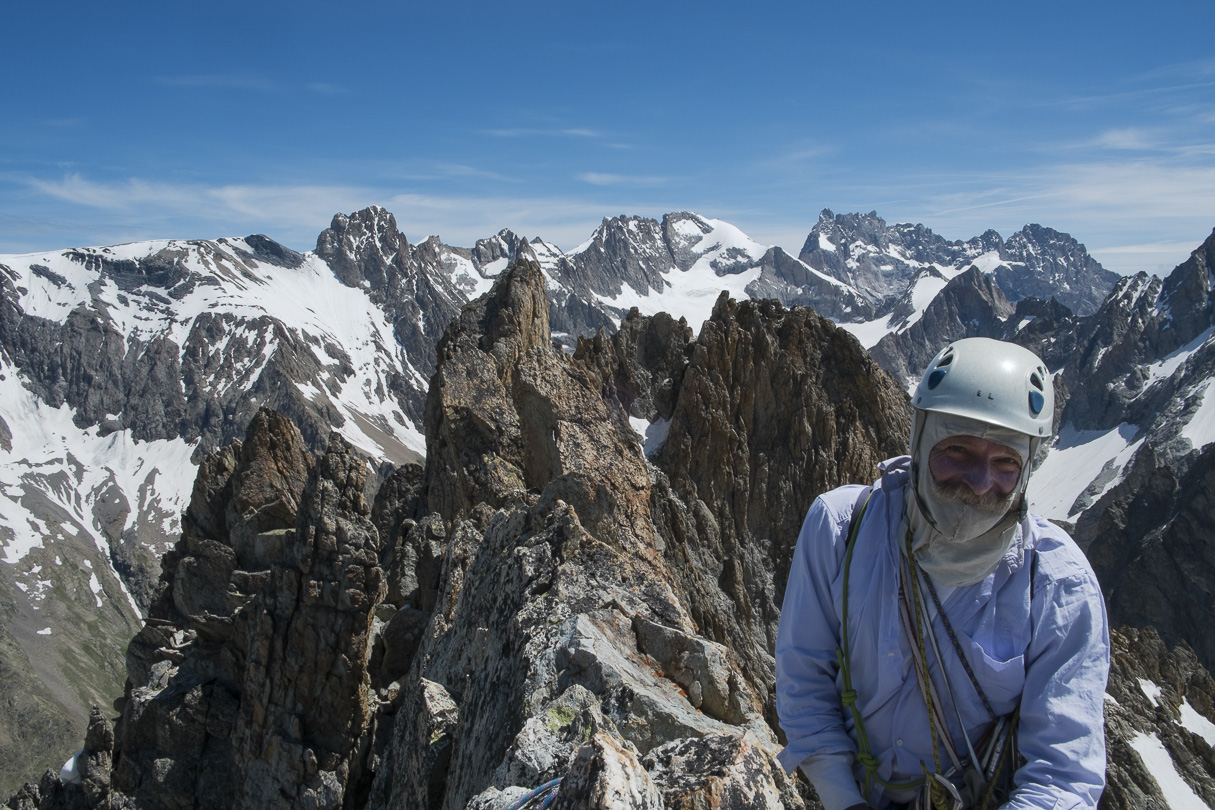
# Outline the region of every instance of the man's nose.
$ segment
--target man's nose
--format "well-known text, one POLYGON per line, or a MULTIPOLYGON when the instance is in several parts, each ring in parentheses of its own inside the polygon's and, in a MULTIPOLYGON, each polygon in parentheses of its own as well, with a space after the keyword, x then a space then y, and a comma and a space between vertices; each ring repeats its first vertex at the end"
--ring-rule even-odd
POLYGON ((988 464, 976 463, 969 466, 962 479, 976 495, 982 496, 992 489, 995 483, 994 476, 988 464))

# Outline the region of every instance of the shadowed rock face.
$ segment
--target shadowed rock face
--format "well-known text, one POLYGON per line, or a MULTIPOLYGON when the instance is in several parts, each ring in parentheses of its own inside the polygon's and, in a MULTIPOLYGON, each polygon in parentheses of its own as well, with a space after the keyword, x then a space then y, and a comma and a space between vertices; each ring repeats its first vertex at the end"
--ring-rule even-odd
MULTIPOLYGON (((181 541, 166 561, 150 619, 129 646, 127 698, 111 739, 99 714, 86 744, 81 785, 64 784, 50 774, 9 801, 20 810, 109 807, 500 808, 553 779, 563 779, 554 807, 817 808, 808 786, 785 776, 772 757, 779 748, 772 710, 772 644, 789 560, 803 514, 816 493, 845 482, 872 480, 876 461, 903 450, 908 415, 906 397, 849 336, 808 310, 721 299, 697 339, 671 319, 630 317, 616 336, 583 340, 572 357, 552 345, 541 269, 523 257, 447 328, 427 406, 428 464, 388 474, 371 507, 364 498, 366 467, 335 434, 325 455, 314 461, 287 419, 259 413, 244 441, 210 455, 201 468, 181 541), (647 461, 630 417, 670 421, 666 442, 647 461)), ((1152 678, 1210 714, 1209 676, 1180 653, 1143 645, 1127 654, 1177 662, 1142 675, 1132 662, 1118 672, 1118 694, 1132 695, 1136 677, 1152 678)), ((1138 754, 1115 747, 1123 758, 1110 808, 1153 793, 1134 768, 1138 754)), ((1113 728, 1123 741, 1148 711, 1119 697, 1128 714, 1113 728)), ((1202 760, 1201 741, 1190 740, 1191 759, 1202 760)))
POLYGON ((362 494, 366 463, 335 433, 328 452, 314 465, 297 430, 285 418, 264 410, 252 421, 246 440, 211 455, 201 467, 181 540, 167 559, 147 623, 127 649, 128 682, 121 715, 112 734, 113 768, 104 767, 108 806, 90 798, 84 805, 56 804, 46 796, 59 795, 73 801, 75 786, 44 790, 36 806, 195 807, 340 806, 347 791, 361 784, 366 763, 357 753, 367 747, 375 708, 367 670, 373 610, 386 593, 379 566, 379 539, 362 494))
POLYGON ((775 728, 773 656, 780 601, 798 532, 813 496, 843 483, 874 481, 878 461, 905 452, 910 414, 906 396, 890 376, 878 368, 853 337, 808 309, 786 309, 773 302, 735 302, 722 296, 694 345, 683 378, 668 437, 654 461, 662 471, 652 502, 665 557, 676 578, 675 583, 701 634, 730 648, 765 707, 766 716, 775 728))
POLYGON ((942 291, 932 302, 919 320, 902 332, 893 332, 885 336, 872 349, 873 358, 905 385, 915 382, 937 352, 952 341, 972 337, 1002 337, 1003 322, 1015 311, 993 279, 974 266, 951 279, 942 291))
POLYGON ((1124 628, 1111 633, 1112 657, 1105 716, 1108 755, 1107 786, 1100 808, 1165 808, 1170 806, 1160 787, 1163 775, 1140 756, 1136 748, 1149 739, 1169 753, 1178 776, 1205 805, 1215 807, 1215 754, 1209 741, 1190 729, 1196 724, 1186 716, 1200 713, 1208 718, 1215 714, 1215 682, 1184 643, 1170 650, 1153 629, 1124 628))
POLYGON ((1112 595, 1108 603, 1113 624, 1154 628, 1169 645, 1188 639, 1205 667, 1215 664, 1215 640, 1209 630, 1215 618, 1215 548, 1211 541, 1211 528, 1215 523, 1215 446, 1209 446, 1188 463, 1188 469, 1183 475, 1149 449, 1141 454, 1132 472, 1102 500, 1103 509, 1090 511, 1077 525, 1077 536, 1088 543, 1087 552, 1106 591, 1112 595))

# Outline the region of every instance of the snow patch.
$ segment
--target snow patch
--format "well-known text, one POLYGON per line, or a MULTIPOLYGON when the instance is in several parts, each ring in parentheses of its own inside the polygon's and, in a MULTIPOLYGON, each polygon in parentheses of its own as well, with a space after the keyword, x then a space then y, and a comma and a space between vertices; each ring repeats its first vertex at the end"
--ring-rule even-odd
POLYGON ((507 267, 509 263, 509 257, 502 257, 482 266, 481 270, 484 275, 489 278, 494 278, 501 274, 507 267))
POLYGON ((1148 772, 1155 779, 1171 810, 1210 810, 1209 806, 1198 796, 1178 772, 1172 758, 1163 744, 1155 734, 1137 733, 1131 741, 1131 746, 1139 756, 1148 772))
POLYGON ((678 236, 689 240, 694 239, 698 240, 704 235, 701 229, 694 220, 688 219, 678 219, 673 222, 672 229, 678 236))
POLYGON ((1145 369, 1148 375, 1148 380, 1143 386, 1144 391, 1161 380, 1170 378, 1178 368, 1182 366, 1190 356, 1212 338, 1215 333, 1215 327, 1211 327, 1191 341, 1155 363, 1148 365, 1145 369))
POLYGON ((1215 379, 1208 379, 1202 383, 1196 393, 1201 399, 1201 403, 1190 420, 1181 430, 1181 436, 1189 440, 1194 449, 1198 450, 1215 441, 1215 397, 1210 396, 1211 386, 1215 379))
POLYGON ((47 636, 51 635, 53 631, 49 626, 44 629, 37 631, 37 635, 43 636, 47 636))
POLYGON ((89 586, 95 598, 97 607, 103 607, 103 602, 101 596, 103 589, 99 581, 95 572, 90 574, 89 586))
POLYGON ((904 332, 917 322, 922 319, 925 311, 938 294, 944 289, 948 282, 946 279, 932 275, 926 274, 919 277, 913 284, 911 300, 913 309, 913 313, 903 324, 899 329, 900 333, 904 332))
POLYGON ((1215 749, 1215 723, 1201 714, 1185 699, 1179 708, 1180 712, 1180 725, 1203 738, 1211 747, 1215 749))
POLYGON ((652 423, 644 419, 629 416, 630 423, 634 430, 643 441, 643 453, 648 458, 652 458, 663 445, 668 437, 672 419, 659 419, 652 423))
POLYGON ((991 275, 999 266, 1007 266, 1008 263, 1002 259, 997 251, 987 251, 964 265, 967 270, 971 265, 976 266, 981 272, 991 275))
POLYGON ((1138 684, 1141 690, 1154 705, 1159 705, 1162 692, 1161 687, 1154 682, 1141 678, 1137 678, 1138 684))
POLYGON ((1091 494, 1093 502, 1120 481, 1122 473, 1143 442, 1143 437, 1134 440, 1138 428, 1128 423, 1124 423, 1108 431, 1093 430, 1085 431, 1077 430, 1069 424, 1060 431, 1055 444, 1044 461, 1031 475, 1027 492, 1031 511, 1048 518, 1073 520, 1078 511, 1073 511, 1075 502, 1095 480, 1094 475, 1102 475, 1097 471, 1104 471, 1106 480, 1099 491, 1091 494))
POLYGON ((853 335, 867 350, 871 350, 882 338, 894 331, 888 316, 876 320, 860 323, 843 323, 837 324, 843 329, 853 335))

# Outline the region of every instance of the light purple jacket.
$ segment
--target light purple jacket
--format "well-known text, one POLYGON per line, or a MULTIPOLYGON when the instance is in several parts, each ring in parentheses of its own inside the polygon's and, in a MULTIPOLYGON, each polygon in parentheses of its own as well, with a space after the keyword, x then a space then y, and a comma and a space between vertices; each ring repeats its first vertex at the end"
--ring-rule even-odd
MULTIPOLYGON (((1019 750, 1027 762, 1015 775, 1017 787, 1007 807, 1052 810, 1095 807, 1105 784, 1103 701, 1109 666, 1109 645, 1104 602, 1095 576, 1083 553, 1063 530, 1032 514, 1023 525, 1025 537, 981 583, 955 589, 942 603, 976 676, 998 715, 1013 711, 1020 699, 1019 750)), ((902 782, 921 776, 921 760, 934 770, 927 711, 915 677, 909 644, 901 629, 898 604, 899 546, 896 539, 909 472, 909 456, 885 461, 862 523, 850 567, 849 625, 853 685, 881 778, 902 782)), ((779 754, 782 765, 790 772, 811 755, 856 752, 852 716, 841 705, 842 684, 836 653, 840 640, 843 567, 849 520, 861 488, 849 485, 820 496, 810 508, 799 537, 784 598, 776 646, 777 709, 789 745, 779 754)), ((988 716, 950 641, 939 616, 932 620, 948 679, 973 742, 989 725, 988 716)), ((966 750, 955 713, 947 706, 951 735, 960 754, 966 750)), ((888 803, 886 792, 876 783, 867 800, 878 809, 888 803)), ((938 685, 942 674, 935 655, 929 651, 930 670, 938 685)), ((853 773, 863 786, 864 769, 855 763, 853 773)))

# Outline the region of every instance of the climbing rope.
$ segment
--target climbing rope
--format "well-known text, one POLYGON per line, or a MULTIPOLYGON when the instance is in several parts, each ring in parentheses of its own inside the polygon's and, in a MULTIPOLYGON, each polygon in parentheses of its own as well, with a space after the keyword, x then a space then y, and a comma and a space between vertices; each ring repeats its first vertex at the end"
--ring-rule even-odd
POLYGON ((558 777, 538 787, 521 797, 509 806, 506 810, 522 810, 529 807, 534 808, 548 808, 558 795, 558 791, 562 778, 558 777))
POLYGON ((849 572, 857 535, 872 493, 872 488, 866 488, 854 508, 847 541, 842 582, 841 645, 836 652, 844 688, 841 698, 843 705, 850 710, 857 740, 857 760, 865 770, 865 794, 869 796, 874 780, 888 789, 911 789, 924 784, 924 778, 901 783, 889 782, 878 775, 878 760, 873 754, 861 712, 857 705, 857 692, 853 687, 851 675, 851 649, 848 628, 849 572))
POLYGON ((990 720, 994 723, 998 718, 977 679, 967 658, 937 594, 936 590, 930 578, 925 576, 924 582, 955 650, 966 673, 979 697, 990 720))
POLYGON ((911 646, 913 663, 927 708, 935 772, 930 772, 926 762, 920 762, 923 775, 920 779, 899 783, 889 782, 878 775, 878 761, 872 750, 851 676, 851 647, 848 629, 849 575, 857 535, 872 493, 872 488, 865 488, 854 507, 848 533, 843 568, 840 647, 836 651, 843 688, 840 701, 852 716, 857 742, 857 760, 865 771, 864 791, 868 796, 875 781, 888 789, 926 788, 928 794, 920 797, 932 808, 963 807, 963 799, 947 774, 974 770, 979 778, 980 808, 986 810, 994 799, 999 778, 1012 762, 1018 712, 997 718, 969 664, 929 577, 925 576, 923 582, 961 662, 989 716, 994 720, 984 757, 978 758, 963 728, 972 765, 968 769, 953 748, 941 704, 929 674, 927 641, 931 641, 937 659, 943 659, 931 629, 931 623, 911 547, 911 533, 907 532, 906 569, 900 579, 900 612, 911 646), (943 768, 941 748, 948 754, 952 768, 943 768))

